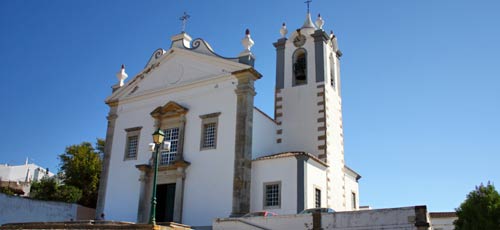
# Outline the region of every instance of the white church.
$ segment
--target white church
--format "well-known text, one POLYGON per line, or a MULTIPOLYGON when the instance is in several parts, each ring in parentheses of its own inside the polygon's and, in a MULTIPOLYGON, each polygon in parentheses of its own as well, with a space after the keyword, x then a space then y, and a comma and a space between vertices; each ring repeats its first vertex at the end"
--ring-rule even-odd
POLYGON ((254 83, 263 77, 254 66, 255 58, 250 49, 254 43, 248 30, 242 41, 244 49, 237 57, 228 58, 218 55, 204 39, 193 39, 185 32, 172 36, 171 48, 165 50, 160 48, 154 52, 143 70, 127 81, 124 66, 117 75, 119 81, 113 88, 113 92, 105 101, 109 108, 104 165, 99 193, 97 215, 104 214, 106 219, 145 223, 149 220, 153 181, 153 160, 149 145, 152 141, 152 133, 159 128, 165 132, 165 139, 171 143, 170 149, 161 149, 157 182, 157 222, 175 222, 195 226, 210 226, 214 218, 244 215, 250 212, 263 210, 281 214, 295 214, 307 208, 326 207, 339 211, 358 210, 359 206, 358 174, 344 164, 340 62, 341 53, 334 33, 328 34, 323 29, 324 21, 319 15, 314 24, 308 12, 305 22, 289 33, 284 23, 280 31, 282 37, 275 42, 276 58, 275 110, 271 117, 254 106, 254 83))

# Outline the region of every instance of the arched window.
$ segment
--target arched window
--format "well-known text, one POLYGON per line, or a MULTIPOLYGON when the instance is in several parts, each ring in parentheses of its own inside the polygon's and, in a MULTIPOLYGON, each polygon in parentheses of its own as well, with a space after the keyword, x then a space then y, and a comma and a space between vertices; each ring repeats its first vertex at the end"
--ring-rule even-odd
POLYGON ((335 66, 334 59, 334 58, 332 54, 331 53, 329 58, 330 64, 330 77, 331 85, 335 90, 335 69, 334 64, 335 66))
POLYGON ((292 84, 293 86, 307 84, 307 54, 305 49, 301 48, 296 50, 293 55, 293 80, 292 84))

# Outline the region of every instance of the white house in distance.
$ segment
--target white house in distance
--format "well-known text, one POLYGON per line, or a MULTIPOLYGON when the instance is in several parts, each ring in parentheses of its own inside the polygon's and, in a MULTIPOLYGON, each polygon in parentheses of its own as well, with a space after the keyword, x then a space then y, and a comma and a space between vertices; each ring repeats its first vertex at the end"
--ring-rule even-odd
POLYGON ((148 222, 152 187, 152 155, 148 147, 152 140, 151 135, 158 127, 165 131, 166 140, 171 142, 170 151, 162 150, 158 177, 157 196, 158 201, 156 218, 158 222, 172 221, 193 226, 210 226, 214 218, 243 215, 253 211, 267 210, 280 214, 294 214, 308 208, 328 207, 338 211, 358 210, 359 206, 358 174, 344 164, 341 87, 340 76, 340 53, 335 35, 325 33, 321 16, 313 23, 308 12, 304 24, 289 34, 284 24, 280 31, 282 36, 273 44, 276 48, 276 75, 275 110, 273 119, 254 106, 254 82, 263 77, 254 67, 255 58, 250 49, 254 43, 248 30, 242 41, 244 49, 236 58, 226 58, 216 54, 209 44, 201 39, 194 40, 185 32, 173 36, 169 50, 159 49, 154 52, 144 69, 127 82, 124 66, 117 75, 119 82, 105 102, 110 106, 103 170, 96 215, 104 213, 107 219, 140 222, 148 222))
POLYGON ((25 164, 20 165, 16 165, 0 164, 0 187, 9 187, 18 191, 22 191, 24 196, 28 196, 31 188, 31 183, 39 180, 45 176, 51 177, 55 175, 46 169, 33 163, 28 163, 28 160, 26 160, 25 164))

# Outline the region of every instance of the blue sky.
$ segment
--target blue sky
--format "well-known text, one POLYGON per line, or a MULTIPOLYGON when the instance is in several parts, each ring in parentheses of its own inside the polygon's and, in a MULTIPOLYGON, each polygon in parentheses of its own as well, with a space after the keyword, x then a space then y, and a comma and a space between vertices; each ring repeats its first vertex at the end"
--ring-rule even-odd
MULTIPOLYGON (((311 14, 321 13, 325 21, 325 30, 335 30, 343 54, 341 67, 346 164, 360 173, 361 204, 379 208, 426 204, 431 211, 451 211, 461 203, 468 192, 481 182, 500 183, 500 121, 500 55, 500 1, 429 0, 409 1, 392 0, 365 1, 313 0, 311 14)), ((63 153, 66 146, 105 136, 107 107, 103 102, 116 82, 115 74, 123 62, 131 78, 143 68, 153 51, 160 47, 168 50, 171 36, 181 31, 179 18, 185 10, 191 15, 186 31, 193 37, 206 39, 218 53, 224 56, 236 56, 242 49, 240 42, 246 28, 250 29, 256 45, 251 49, 257 57, 256 67, 264 76, 257 84, 256 105, 272 116, 275 72, 275 51, 272 45, 279 37, 280 24, 285 21, 290 30, 300 27, 304 21, 306 8, 303 1, 190 1, 186 0, 108 1, 0 1, 0 118, 2 122, 0 163, 22 164, 27 156, 38 164, 56 171, 58 167, 57 155, 63 153)))

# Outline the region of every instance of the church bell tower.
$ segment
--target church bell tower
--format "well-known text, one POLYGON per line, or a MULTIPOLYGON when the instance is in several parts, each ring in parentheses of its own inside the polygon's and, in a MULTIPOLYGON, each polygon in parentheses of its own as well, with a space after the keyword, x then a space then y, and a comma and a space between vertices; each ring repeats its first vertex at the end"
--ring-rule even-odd
POLYGON ((288 30, 284 23, 280 31, 282 37, 274 44, 277 53, 276 60, 275 118, 278 124, 276 142, 282 152, 293 151, 301 151, 310 153, 329 165, 327 175, 327 206, 338 211, 347 210, 346 201, 343 136, 342 115, 342 103, 340 89, 340 58, 342 54, 338 48, 336 36, 332 32, 328 34, 323 30, 324 21, 320 15, 313 24, 308 8, 304 24, 299 28, 295 30, 287 37, 288 30))

